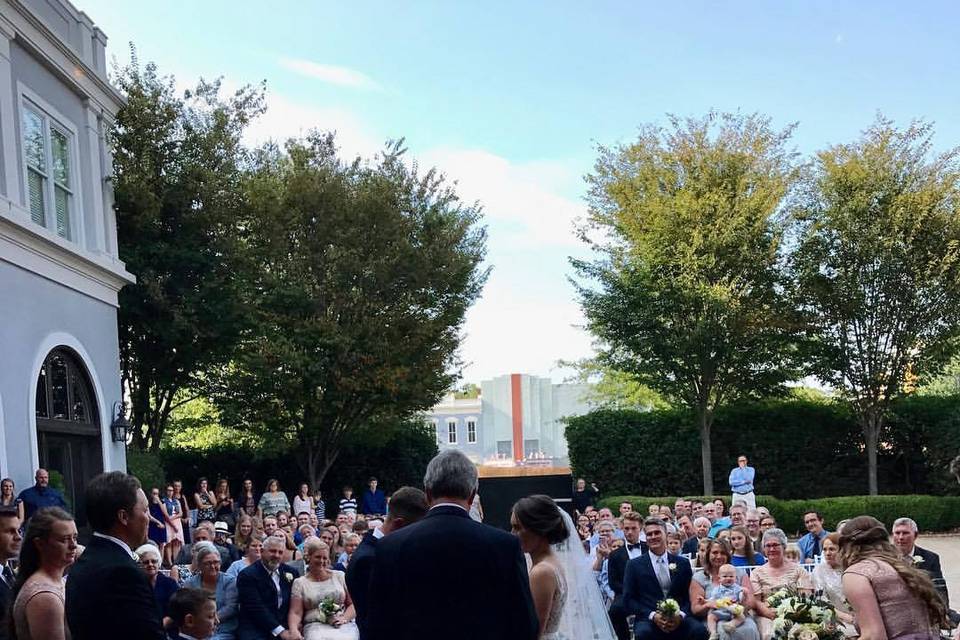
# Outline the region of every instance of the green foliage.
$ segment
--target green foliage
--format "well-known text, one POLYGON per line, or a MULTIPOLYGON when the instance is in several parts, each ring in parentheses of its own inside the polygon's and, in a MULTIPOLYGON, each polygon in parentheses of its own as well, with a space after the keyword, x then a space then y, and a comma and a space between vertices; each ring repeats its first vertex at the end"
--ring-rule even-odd
POLYGON ((290 140, 283 151, 271 145, 257 151, 246 184, 247 207, 240 223, 245 249, 255 267, 246 274, 245 294, 255 321, 218 383, 214 399, 226 425, 255 431, 262 438, 293 450, 303 473, 315 485, 323 479, 352 431, 391 421, 405 420, 433 406, 456 381, 459 365, 456 353, 466 311, 479 294, 488 273, 481 267, 487 238, 478 207, 464 205, 436 171, 422 172, 404 162, 401 143, 392 144, 373 161, 345 163, 338 157, 332 136, 313 134, 302 140, 290 140))
POLYGON ((846 397, 864 434, 869 468, 869 492, 877 494, 877 445, 892 401, 903 392, 908 376, 938 372, 954 353, 960 332, 960 168, 955 150, 933 157, 931 125, 914 123, 904 130, 897 129, 890 121, 880 118, 856 142, 832 147, 818 154, 809 188, 797 211, 799 244, 792 258, 799 303, 808 318, 813 373, 846 397))
MULTIPOLYGON (((858 493, 866 470, 863 434, 845 403, 793 399, 738 403, 717 411, 714 436, 717 459, 729 462, 714 474, 715 486, 727 488, 728 474, 739 454, 745 453, 757 471, 757 489, 784 498, 806 499, 858 493)), ((599 410, 569 420, 566 433, 574 473, 596 482, 605 494, 671 495, 694 492, 697 485, 697 433, 687 411, 674 409, 648 412, 599 410)), ((960 487, 948 471, 949 463, 960 447, 960 396, 946 397, 911 396, 895 402, 881 438, 884 445, 879 461, 882 492, 890 494, 907 493, 959 494, 960 487)))
MULTIPOLYGON (((376 476, 385 490, 389 492, 403 485, 422 486, 423 471, 429 461, 437 452, 435 432, 418 420, 411 422, 378 426, 372 439, 355 435, 345 442, 334 465, 323 480, 324 496, 328 499, 339 497, 341 485, 346 484, 362 488, 370 475, 376 476)), ((203 443, 201 447, 165 447, 157 454, 168 479, 181 478, 187 487, 192 487, 199 477, 227 478, 236 492, 241 480, 248 477, 254 480, 255 492, 262 493, 268 478, 278 478, 282 489, 292 494, 306 477, 293 460, 297 452, 289 449, 279 451, 271 447, 250 447, 229 438, 215 443, 203 443)))
MULTIPOLYGON (((803 523, 803 515, 810 510, 819 511, 825 518, 824 526, 829 530, 835 530, 838 522, 864 514, 874 516, 891 529, 894 520, 904 516, 913 518, 921 530, 930 532, 951 531, 960 527, 960 496, 908 495, 854 496, 799 500, 783 500, 770 496, 757 496, 757 504, 768 507, 780 527, 790 536, 798 536, 806 533, 803 523)), ((630 501, 635 510, 645 513, 649 504, 666 504, 672 507, 677 496, 651 497, 628 495, 618 495, 600 499, 597 507, 608 507, 614 510, 624 501, 630 501)), ((719 496, 724 498, 729 507, 729 496, 719 496)))
POLYGON ((455 399, 475 399, 479 398, 481 390, 479 386, 473 383, 465 383, 459 390, 454 393, 455 399))
POLYGON ((615 369, 604 365, 595 357, 572 362, 562 361, 558 362, 558 366, 575 368, 577 374, 566 382, 588 384, 588 389, 582 399, 591 406, 614 409, 634 409, 638 410, 665 409, 670 406, 659 393, 640 383, 633 374, 615 369))
POLYGON ((167 480, 164 467, 164 463, 160 452, 131 449, 127 449, 127 472, 139 479, 144 490, 148 495, 151 487, 159 487, 163 496, 164 485, 167 480))
POLYGON ((118 71, 114 82, 127 98, 113 129, 114 179, 120 257, 138 281, 120 290, 118 312, 122 385, 132 403, 133 447, 158 449, 170 415, 178 403, 203 391, 205 372, 228 361, 246 320, 237 275, 241 262, 235 227, 245 207, 241 180, 244 151, 240 141, 246 125, 263 110, 263 89, 245 88, 223 100, 218 82, 202 82, 181 98, 175 95, 173 79, 160 77, 152 64, 141 71, 134 56, 130 66, 118 71))
POLYGON ((572 260, 578 275, 598 286, 580 285, 579 292, 589 329, 605 347, 600 356, 603 365, 635 375, 637 382, 692 410, 691 423, 697 426, 701 441, 701 460, 705 493, 712 491, 711 434, 714 412, 729 401, 780 392, 783 383, 796 378, 792 310, 782 294, 783 275, 779 267, 783 203, 798 176, 794 153, 786 148, 794 127, 775 132, 763 117, 712 113, 701 119, 671 119, 669 130, 646 126, 635 143, 610 149, 602 148, 592 176, 588 176, 590 211, 584 238, 596 231, 608 240, 594 247, 602 257, 592 262, 572 260))

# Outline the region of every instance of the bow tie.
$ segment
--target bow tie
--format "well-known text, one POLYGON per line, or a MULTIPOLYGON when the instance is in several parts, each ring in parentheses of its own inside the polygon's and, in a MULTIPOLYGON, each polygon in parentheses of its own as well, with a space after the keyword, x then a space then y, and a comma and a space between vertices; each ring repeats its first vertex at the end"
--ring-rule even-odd
POLYGON ((638 549, 642 549, 641 544, 639 543, 633 544, 629 544, 628 542, 627 547, 628 551, 631 550, 638 549))

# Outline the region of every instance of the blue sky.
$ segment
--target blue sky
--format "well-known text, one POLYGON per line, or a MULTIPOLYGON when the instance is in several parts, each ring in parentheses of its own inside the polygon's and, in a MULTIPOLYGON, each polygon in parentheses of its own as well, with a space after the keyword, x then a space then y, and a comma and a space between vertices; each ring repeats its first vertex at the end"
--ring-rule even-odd
POLYGON ((584 253, 572 233, 572 220, 584 213, 582 176, 591 169, 598 145, 631 140, 639 124, 664 121, 664 114, 699 115, 711 109, 764 112, 778 125, 799 122, 794 142, 803 153, 855 138, 879 111, 903 124, 918 116, 935 122, 940 149, 960 144, 960 5, 952 2, 690 2, 682 3, 590 2, 271 2, 74 0, 109 35, 109 54, 125 63, 129 40, 136 44, 141 61, 151 61, 186 85, 201 77, 224 76, 229 87, 267 79, 269 112, 250 132, 250 142, 296 135, 313 127, 336 130, 345 153, 371 155, 389 138, 403 137, 421 164, 438 166, 459 183, 462 196, 484 203, 490 235, 489 260, 495 269, 482 299, 469 313, 462 352, 467 382, 516 371, 564 378, 555 361, 590 355, 590 337, 574 326, 583 321, 568 278, 567 255, 584 253))

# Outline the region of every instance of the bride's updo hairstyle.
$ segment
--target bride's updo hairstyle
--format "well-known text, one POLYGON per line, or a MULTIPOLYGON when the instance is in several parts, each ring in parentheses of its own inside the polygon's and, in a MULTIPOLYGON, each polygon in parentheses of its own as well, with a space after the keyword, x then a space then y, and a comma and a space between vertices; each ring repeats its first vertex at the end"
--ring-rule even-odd
POLYGON ((947 625, 946 609, 928 574, 914 567, 912 563, 904 559, 898 549, 891 543, 887 530, 880 521, 870 516, 859 516, 846 522, 840 531, 839 546, 839 556, 842 564, 845 569, 861 561, 868 560, 881 561, 890 565, 897 573, 911 592, 925 604, 931 624, 938 627, 947 625))
POLYGON ((532 495, 521 499, 514 505, 513 512, 518 521, 529 531, 544 538, 551 544, 557 544, 567 539, 568 532, 559 508, 549 496, 543 495, 532 495))

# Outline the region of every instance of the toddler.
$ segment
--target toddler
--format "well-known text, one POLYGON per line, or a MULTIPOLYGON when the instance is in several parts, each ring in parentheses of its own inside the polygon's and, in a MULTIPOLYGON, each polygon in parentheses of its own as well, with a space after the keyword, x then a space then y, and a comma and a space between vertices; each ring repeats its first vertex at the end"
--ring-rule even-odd
POLYGON ((744 622, 744 611, 741 603, 744 595, 742 586, 737 582, 736 568, 729 564, 720 566, 719 573, 720 585, 711 585, 707 591, 707 598, 716 602, 717 608, 711 609, 707 617, 707 624, 710 634, 710 640, 716 640, 718 622, 724 622, 724 628, 728 633, 744 622))
POLYGON ((784 551, 784 558, 788 561, 796 562, 799 563, 801 554, 799 546, 795 543, 789 543, 786 547, 784 551))

